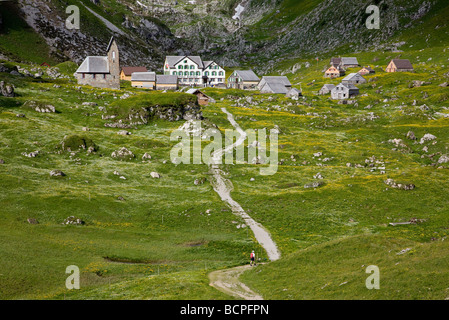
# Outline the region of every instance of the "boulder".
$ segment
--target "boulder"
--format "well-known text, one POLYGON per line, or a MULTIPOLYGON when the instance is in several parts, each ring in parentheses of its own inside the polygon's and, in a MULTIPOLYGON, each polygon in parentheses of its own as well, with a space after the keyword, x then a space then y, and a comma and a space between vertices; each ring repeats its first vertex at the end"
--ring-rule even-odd
POLYGON ((84 221, 79 218, 78 218, 74 216, 69 216, 71 217, 66 218, 62 224, 65 225, 84 225, 85 223, 84 221))
POLYGON ((55 177, 66 176, 66 174, 60 170, 53 170, 50 172, 50 176, 55 177))
POLYGON ((438 162, 439 164, 448 163, 449 161, 449 156, 447 155, 443 155, 439 158, 438 162))
POLYGON ((428 133, 426 134, 421 138, 420 143, 421 144, 425 143, 426 142, 431 141, 436 139, 436 136, 435 136, 431 134, 428 133))
POLYGON ((38 220, 33 218, 28 218, 27 221, 29 224, 35 224, 33 225, 39 224, 38 220))
POLYGON ((392 179, 388 179, 384 181, 384 183, 391 187, 395 189, 407 190, 411 190, 415 189, 416 186, 413 184, 408 184, 398 183, 396 182, 392 179))
POLYGON ((144 161, 147 160, 151 160, 152 158, 150 154, 149 153, 145 153, 142 157, 143 162, 144 161))
POLYGON ((417 140, 417 139, 413 131, 409 131, 406 136, 407 139, 413 140, 417 140))
POLYGON ((129 160, 135 158, 135 155, 129 150, 125 147, 123 147, 119 150, 114 151, 111 155, 112 158, 115 158, 123 160, 129 160))
POLYGON ((159 179, 161 177, 159 173, 155 172, 151 172, 150 174, 152 178, 159 179))
POLYGON ((324 182, 320 181, 315 182, 309 183, 304 186, 304 188, 318 188, 324 185, 324 182))
POLYGON ((0 81, 0 94, 6 97, 13 97, 15 96, 14 91, 14 86, 12 85, 7 85, 4 81, 0 81))

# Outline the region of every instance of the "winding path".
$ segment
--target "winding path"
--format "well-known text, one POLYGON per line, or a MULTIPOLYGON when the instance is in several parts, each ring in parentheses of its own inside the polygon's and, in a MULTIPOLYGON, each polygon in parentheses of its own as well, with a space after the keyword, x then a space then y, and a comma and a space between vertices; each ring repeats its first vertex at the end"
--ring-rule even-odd
MULTIPOLYGON (((219 195, 223 202, 227 203, 235 215, 240 216, 251 229, 256 239, 265 250, 270 260, 273 261, 280 259, 280 253, 269 232, 264 227, 249 216, 243 209, 239 203, 232 199, 231 194, 233 187, 232 182, 225 178, 222 170, 215 164, 211 164, 210 168, 212 175, 211 182, 215 191, 219 195)), ((210 285, 225 293, 248 300, 262 300, 262 297, 253 292, 252 290, 238 280, 239 276, 245 271, 252 267, 249 266, 242 266, 240 267, 212 272, 209 276, 211 281, 210 285)), ((242 144, 247 138, 246 134, 234 119, 233 115, 226 110, 226 108, 220 109, 226 114, 229 121, 234 127, 239 132, 240 136, 235 143, 217 151, 212 154, 212 158, 215 162, 228 152, 232 152, 234 148, 242 144)))

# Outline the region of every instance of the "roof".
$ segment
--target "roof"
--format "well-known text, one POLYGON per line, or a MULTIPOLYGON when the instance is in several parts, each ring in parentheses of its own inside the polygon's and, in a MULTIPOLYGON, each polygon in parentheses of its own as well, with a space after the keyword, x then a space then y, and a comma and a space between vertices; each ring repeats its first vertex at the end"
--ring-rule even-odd
POLYGON ((345 87, 350 90, 359 90, 355 85, 351 84, 350 84, 341 83, 337 85, 334 89, 337 87, 341 87, 341 86, 345 87))
POLYGON ((251 70, 236 70, 235 73, 244 81, 260 81, 260 78, 251 70))
POLYGON ((204 68, 204 65, 202 60, 200 56, 166 56, 166 60, 169 66, 169 68, 174 68, 176 64, 177 64, 184 59, 187 58, 189 59, 195 63, 200 67, 198 68, 204 68))
POLYGON ((323 90, 323 88, 327 88, 327 89, 331 90, 336 87, 335 86, 334 84, 324 84, 322 88, 323 90))
POLYGON ((147 82, 152 82, 156 81, 156 76, 155 72, 134 72, 131 77, 131 81, 140 81, 144 82, 149 81, 147 82))
POLYGON ((286 84, 279 83, 267 82, 263 88, 261 89, 265 88, 266 89, 262 91, 267 91, 267 87, 269 88, 272 93, 279 94, 286 94, 290 91, 289 90, 285 85, 286 84))
POLYGON ((156 83, 159 84, 178 84, 178 77, 175 75, 157 75, 156 78, 156 83))
POLYGON ((364 78, 358 73, 352 73, 348 75, 341 81, 349 81, 355 79, 353 78, 364 79, 362 80, 366 79, 364 78))
POLYGON ((112 36, 109 43, 106 51, 109 52, 110 49, 112 45, 115 40, 114 36, 112 36))
POLYGON ((413 67, 411 63, 408 59, 393 59, 392 61, 396 66, 399 69, 413 69, 413 67))
POLYGON ((126 76, 130 76, 135 72, 146 72, 148 71, 146 67, 122 67, 122 70, 126 76))
POLYGON ((213 61, 203 61, 203 65, 204 69, 205 69, 211 65, 211 64, 215 62, 213 61))
POLYGON ((80 66, 76 72, 77 73, 109 73, 109 65, 108 58, 103 56, 88 56, 83 62, 80 66))
POLYGON ((358 65, 358 61, 356 57, 344 57, 342 58, 341 59, 341 64, 344 65, 358 65))
POLYGON ((341 62, 341 58, 331 58, 331 64, 334 65, 339 65, 341 62))
POLYGON ((295 88, 292 88, 287 92, 287 96, 297 96, 302 95, 302 93, 299 89, 295 88))
POLYGON ((277 85, 275 84, 280 84, 286 86, 291 86, 291 84, 287 77, 285 76, 264 76, 262 79, 263 81, 264 79, 266 83, 277 85))
POLYGON ((374 71, 374 69, 373 69, 369 66, 365 67, 364 66, 361 70, 365 69, 369 71, 374 71))

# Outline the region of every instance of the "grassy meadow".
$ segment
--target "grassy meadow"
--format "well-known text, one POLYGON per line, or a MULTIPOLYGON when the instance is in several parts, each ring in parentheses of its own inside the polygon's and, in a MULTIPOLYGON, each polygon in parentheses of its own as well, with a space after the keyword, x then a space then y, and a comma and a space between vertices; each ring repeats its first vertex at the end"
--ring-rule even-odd
MULTIPOLYGON (((203 116, 222 131, 233 128, 220 108, 228 109, 243 129, 279 128, 279 169, 274 176, 260 176, 260 165, 245 164, 223 165, 227 177, 234 185, 233 197, 255 219, 270 231, 282 254, 281 260, 258 267, 244 274, 242 280, 266 299, 444 299, 448 297, 449 262, 446 239, 449 233, 448 164, 438 164, 438 159, 449 151, 448 88, 438 86, 448 80, 448 47, 399 52, 357 53, 360 64, 374 67, 377 73, 366 77, 370 82, 358 86, 361 92, 354 104, 343 105, 316 94, 324 83, 339 83, 340 79, 329 80, 322 77, 329 60, 313 61, 300 60, 285 62, 285 70, 300 62, 303 66, 294 73, 287 74, 294 86, 303 90, 304 98, 296 101, 284 97, 236 90, 204 89, 218 102, 203 108, 203 116), (388 74, 383 71, 390 59, 400 56, 411 60, 415 67, 415 73, 388 74), (366 290, 367 265, 378 265, 381 275, 381 290, 366 290), (414 190, 395 190, 383 182, 388 178, 417 186, 414 190), (424 219, 422 223, 390 227, 391 222, 406 222, 413 218, 424 219), (316 180, 324 182, 320 188, 303 188, 316 180), (419 143, 424 134, 433 134, 437 139, 419 143), (406 139, 408 131, 413 131, 418 140, 406 139), (414 80, 425 81, 421 87, 411 87, 414 80), (403 139, 397 146, 391 139, 403 139), (324 179, 313 178, 319 172, 324 179)), ((263 261, 267 257, 247 228, 236 228, 241 223, 221 201, 208 181, 209 174, 207 165, 175 165, 170 162, 170 151, 176 142, 170 142, 170 134, 183 123, 158 120, 130 129, 131 135, 118 135, 120 129, 106 128, 102 116, 111 110, 128 110, 145 104, 189 101, 185 94, 152 92, 134 89, 124 82, 121 91, 80 87, 72 80, 31 79, 4 73, 0 76, 16 86, 17 97, 0 99, 0 171, 0 299, 230 299, 208 285, 207 272, 247 263, 249 252, 254 249, 263 261), (96 152, 90 153, 83 149, 67 151, 61 147, 65 137, 74 135, 95 144, 96 152), (76 264, 81 270, 81 290, 68 291, 65 287, 65 268, 76 264), (123 146, 132 151, 136 158, 121 161, 110 156, 123 146), (57 113, 37 113, 29 101, 39 105, 53 104, 57 113), (62 225, 68 216, 76 216, 86 222, 83 226, 62 225), (50 177, 51 170, 62 170, 67 176, 50 177), (37 150, 39 154, 34 159, 23 156, 37 150), (151 172, 160 172, 161 179, 151 178, 151 172), (30 218, 38 219, 39 225, 28 224, 30 218), (204 184, 194 185, 196 179, 204 179, 204 184), (151 160, 141 160, 149 152, 151 160), (121 99, 126 92, 131 97, 121 99)), ((74 67, 64 63, 60 68, 70 75, 74 67)))

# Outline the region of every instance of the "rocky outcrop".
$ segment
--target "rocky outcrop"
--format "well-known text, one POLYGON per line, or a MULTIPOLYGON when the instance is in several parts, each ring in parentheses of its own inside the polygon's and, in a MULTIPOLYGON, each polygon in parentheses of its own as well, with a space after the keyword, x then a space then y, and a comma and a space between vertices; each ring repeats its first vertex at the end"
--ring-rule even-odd
POLYGON ((0 93, 2 96, 9 97, 13 97, 15 96, 14 91, 14 86, 12 85, 7 85, 4 81, 0 81, 0 93))

